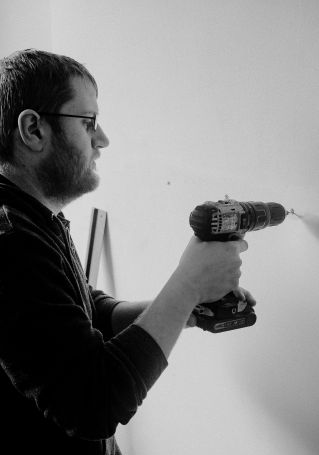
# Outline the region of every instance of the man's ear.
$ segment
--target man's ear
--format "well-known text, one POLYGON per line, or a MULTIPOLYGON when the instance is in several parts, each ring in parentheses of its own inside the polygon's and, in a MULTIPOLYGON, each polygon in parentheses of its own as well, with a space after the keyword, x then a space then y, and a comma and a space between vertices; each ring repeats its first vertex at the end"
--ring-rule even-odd
POLYGON ((26 146, 30 149, 36 151, 41 151, 43 147, 44 133, 44 129, 41 123, 40 115, 35 111, 31 109, 26 109, 19 114, 18 121, 18 128, 20 135, 21 139, 26 146))

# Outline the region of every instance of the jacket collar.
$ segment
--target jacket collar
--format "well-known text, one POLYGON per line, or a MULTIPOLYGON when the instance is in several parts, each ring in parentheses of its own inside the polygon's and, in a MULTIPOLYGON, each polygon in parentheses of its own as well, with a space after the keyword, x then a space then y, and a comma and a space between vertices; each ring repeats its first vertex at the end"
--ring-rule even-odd
POLYGON ((53 221, 57 218, 65 225, 63 226, 69 227, 70 222, 64 216, 63 212, 59 212, 56 216, 50 209, 45 206, 38 200, 24 191, 17 185, 4 176, 0 172, 0 205, 9 202, 14 204, 18 208, 22 208, 27 211, 31 214, 36 215, 43 217, 47 221, 53 221))

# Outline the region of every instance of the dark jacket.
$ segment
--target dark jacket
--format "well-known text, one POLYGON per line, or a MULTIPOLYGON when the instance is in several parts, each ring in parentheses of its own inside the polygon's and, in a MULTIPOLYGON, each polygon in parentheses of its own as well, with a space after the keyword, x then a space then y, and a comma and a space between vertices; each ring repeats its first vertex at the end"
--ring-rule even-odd
POLYGON ((167 365, 164 355, 151 336, 134 324, 114 337, 111 326, 111 313, 117 301, 100 291, 93 290, 88 284, 69 233, 69 223, 61 213, 57 216, 39 202, 0 175, 0 417, 1 421, 0 436, 2 447, 8 447, 7 454, 14 455, 28 453, 35 455, 89 455, 120 454, 113 436, 118 423, 126 424, 134 414, 149 390, 167 365))

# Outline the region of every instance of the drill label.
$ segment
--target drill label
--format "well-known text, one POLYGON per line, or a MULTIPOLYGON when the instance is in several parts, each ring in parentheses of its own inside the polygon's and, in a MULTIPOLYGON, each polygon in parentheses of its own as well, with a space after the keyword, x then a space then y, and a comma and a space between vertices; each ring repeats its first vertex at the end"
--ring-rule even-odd
POLYGON ((240 228, 240 220, 244 213, 242 206, 236 201, 229 200, 227 203, 223 202, 220 202, 217 210, 212 209, 211 228, 211 233, 213 234, 237 232, 240 228))
POLYGON ((234 214, 215 214, 212 218, 212 233, 225 232, 233 232, 237 230, 238 222, 238 217, 234 214))

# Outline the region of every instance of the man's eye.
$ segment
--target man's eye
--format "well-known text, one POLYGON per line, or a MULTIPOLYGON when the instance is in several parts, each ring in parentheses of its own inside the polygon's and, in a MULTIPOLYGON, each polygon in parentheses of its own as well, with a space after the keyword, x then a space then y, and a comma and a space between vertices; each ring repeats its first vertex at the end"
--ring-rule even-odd
POLYGON ((93 120, 89 120, 85 121, 86 126, 87 130, 94 130, 94 120, 92 119, 93 120))

